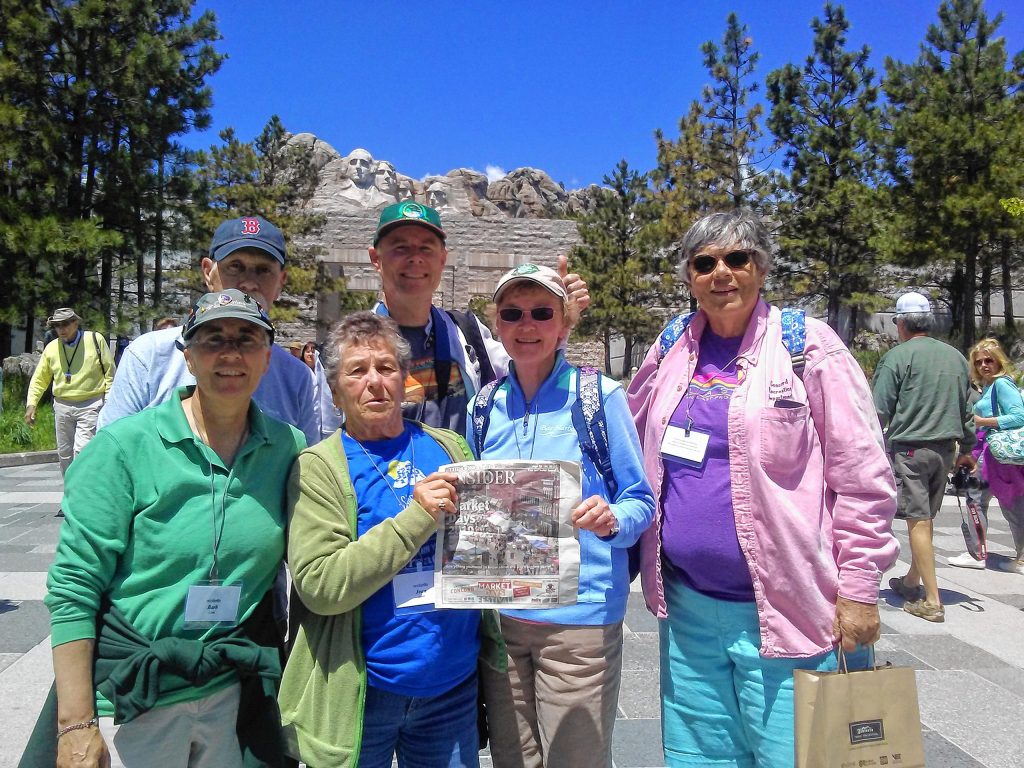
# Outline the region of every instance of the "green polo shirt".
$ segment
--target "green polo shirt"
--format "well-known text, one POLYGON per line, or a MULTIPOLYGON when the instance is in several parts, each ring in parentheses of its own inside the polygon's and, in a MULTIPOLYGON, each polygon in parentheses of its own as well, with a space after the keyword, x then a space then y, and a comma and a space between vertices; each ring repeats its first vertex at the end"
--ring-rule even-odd
MULTIPOLYGON (((65 513, 55 560, 49 572, 46 603, 51 613, 52 645, 96 636, 95 622, 102 597, 111 601, 139 633, 153 640, 169 637, 212 639, 227 629, 183 630, 185 600, 189 587, 208 578, 216 535, 220 579, 228 584, 242 584, 238 621, 246 619, 272 584, 285 551, 286 485, 291 464, 305 443, 302 432, 263 415, 255 404, 249 405, 250 434, 229 470, 215 452, 193 435, 180 402, 192 388, 181 388, 171 400, 116 422, 97 433, 68 470, 62 508, 65 513)), ((161 692, 160 705, 198 699, 231 683, 232 673, 201 686, 161 692)), ((112 714, 109 704, 97 697, 99 715, 112 714)))

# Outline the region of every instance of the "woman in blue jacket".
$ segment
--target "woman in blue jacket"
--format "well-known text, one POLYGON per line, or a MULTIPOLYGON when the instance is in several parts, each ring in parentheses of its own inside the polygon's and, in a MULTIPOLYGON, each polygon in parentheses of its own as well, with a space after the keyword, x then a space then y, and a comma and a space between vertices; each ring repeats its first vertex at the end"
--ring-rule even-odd
POLYGON ((508 651, 508 675, 482 668, 494 768, 546 768, 611 766, 611 744, 621 673, 622 626, 629 590, 627 549, 652 522, 654 497, 643 471, 639 441, 621 387, 610 379, 599 378, 613 477, 607 479, 582 451, 572 417, 580 371, 567 363, 561 349, 575 321, 564 286, 555 270, 526 263, 503 275, 495 292, 495 328, 512 361, 509 374, 497 387, 481 443, 469 418, 469 443, 482 446, 479 459, 555 459, 581 462, 583 500, 572 513, 573 524, 579 529, 580 563, 578 602, 552 609, 502 611, 501 627, 508 651))
MULTIPOLYGON (((1024 400, 1012 377, 1013 367, 997 340, 986 337, 970 350, 971 376, 975 383, 983 388, 981 395, 973 407, 975 426, 979 435, 998 429, 1013 429, 1024 427, 1024 400)), ((1015 548, 1015 557, 1010 566, 1017 572, 1024 574, 1024 466, 1000 463, 993 456, 987 444, 982 451, 980 472, 982 479, 988 483, 1010 528, 1015 548)))

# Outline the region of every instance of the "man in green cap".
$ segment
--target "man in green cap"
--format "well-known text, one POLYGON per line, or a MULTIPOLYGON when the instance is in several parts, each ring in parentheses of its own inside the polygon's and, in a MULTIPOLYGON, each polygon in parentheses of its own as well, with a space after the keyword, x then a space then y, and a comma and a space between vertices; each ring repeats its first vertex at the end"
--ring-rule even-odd
MULTIPOLYGON (((404 411, 406 417, 465 434, 467 407, 470 398, 486 383, 505 374, 510 359, 503 347, 471 313, 446 312, 433 305, 433 297, 439 286, 447 259, 446 236, 439 213, 432 207, 413 201, 404 201, 387 206, 381 212, 373 244, 369 249, 370 261, 381 277, 383 298, 375 307, 376 313, 389 315, 398 323, 401 333, 411 346, 412 364, 406 384, 404 411)), ((583 311, 590 302, 586 283, 576 274, 566 275, 567 262, 564 256, 559 259, 559 271, 570 297, 583 311)))

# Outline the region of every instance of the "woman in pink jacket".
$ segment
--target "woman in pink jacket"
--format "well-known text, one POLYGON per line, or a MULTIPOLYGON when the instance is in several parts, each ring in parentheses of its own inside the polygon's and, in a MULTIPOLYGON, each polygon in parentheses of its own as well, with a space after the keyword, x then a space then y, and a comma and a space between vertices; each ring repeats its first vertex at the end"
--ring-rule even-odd
POLYGON ((649 352, 629 388, 629 402, 643 444, 645 467, 658 503, 654 525, 641 538, 641 569, 646 603, 660 621, 663 746, 668 766, 793 766, 793 675, 794 669, 835 669, 837 643, 850 652, 879 638, 878 591, 881 574, 895 562, 899 549, 890 527, 896 506, 894 483, 865 376, 833 329, 801 312, 771 308, 761 297, 773 244, 758 218, 743 211, 708 215, 692 226, 683 241, 684 279, 701 307, 695 315, 675 318, 649 352))

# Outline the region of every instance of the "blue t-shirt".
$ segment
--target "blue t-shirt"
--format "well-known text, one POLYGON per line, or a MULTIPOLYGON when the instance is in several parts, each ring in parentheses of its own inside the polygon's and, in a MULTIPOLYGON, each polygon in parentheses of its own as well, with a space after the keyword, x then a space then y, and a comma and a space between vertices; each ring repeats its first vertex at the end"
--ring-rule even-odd
POLYGON ((694 376, 670 419, 670 425, 686 428, 689 419, 693 429, 710 434, 703 466, 692 466, 664 455, 665 479, 662 499, 663 519, 661 534, 665 556, 688 586, 714 598, 732 601, 753 601, 753 588, 748 566, 738 541, 732 504, 728 436, 728 412, 731 396, 742 380, 743 372, 736 364, 742 337, 721 338, 706 327, 700 341, 700 351, 694 376))
MULTIPOLYGON (((389 583, 367 599, 362 606, 362 641, 370 685, 403 696, 429 697, 443 693, 474 672, 479 651, 479 612, 474 610, 438 610, 430 608, 421 612, 396 612, 393 583, 389 583)), ((407 422, 402 435, 388 440, 358 442, 343 431, 342 439, 357 500, 357 532, 360 537, 382 521, 394 517, 411 502, 415 483, 451 460, 441 446, 417 425, 407 422)), ((434 570, 435 539, 431 537, 396 578, 419 571, 429 576, 434 570)))

